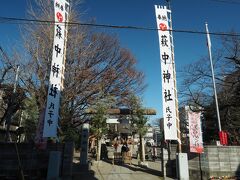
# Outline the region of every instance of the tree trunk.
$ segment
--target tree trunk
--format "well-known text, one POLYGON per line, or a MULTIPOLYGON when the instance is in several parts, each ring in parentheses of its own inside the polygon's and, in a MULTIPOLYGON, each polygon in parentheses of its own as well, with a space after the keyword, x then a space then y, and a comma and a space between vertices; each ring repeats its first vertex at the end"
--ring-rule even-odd
POLYGON ((6 137, 5 142, 12 142, 12 140, 10 132, 11 121, 9 120, 8 120, 6 128, 6 137))
POLYGON ((140 140, 140 160, 141 162, 145 162, 145 150, 143 140, 142 135, 139 136, 140 140))
POLYGON ((90 150, 93 150, 95 145, 95 137, 90 138, 88 139, 91 140, 90 150))
POLYGON ((100 139, 98 136, 97 143, 97 161, 100 161, 101 153, 101 138, 102 140, 101 136, 100 139))
POLYGON ((7 113, 5 123, 6 121, 6 133, 5 142, 12 142, 12 140, 10 132, 11 123, 12 117, 11 111, 12 112, 11 110, 11 106, 10 108, 10 111, 8 112, 7 113))

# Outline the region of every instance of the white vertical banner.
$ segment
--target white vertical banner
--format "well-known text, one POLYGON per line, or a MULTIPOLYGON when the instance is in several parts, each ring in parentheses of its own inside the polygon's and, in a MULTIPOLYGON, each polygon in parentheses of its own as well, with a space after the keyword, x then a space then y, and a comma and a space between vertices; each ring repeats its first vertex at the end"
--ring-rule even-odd
POLYGON ((155 5, 155 9, 157 24, 159 40, 160 52, 161 67, 162 87, 162 96, 163 106, 164 128, 164 132, 165 140, 177 140, 176 114, 175 95, 174 86, 173 59, 172 54, 173 56, 172 48, 170 48, 174 45, 172 44, 169 29, 169 24, 168 13, 172 12, 166 8, 168 7, 164 6, 159 6, 155 5))
POLYGON ((68 13, 69 3, 65 0, 54 0, 54 14, 55 18, 54 35, 53 49, 50 75, 48 92, 47 97, 47 103, 44 121, 43 137, 57 137, 57 129, 59 116, 60 96, 61 89, 62 87, 61 80, 63 76, 63 62, 65 54, 64 50, 65 36, 66 32, 65 22, 67 22, 68 17, 68 13))
POLYGON ((190 152, 201 153, 203 152, 203 143, 202 136, 201 123, 200 119, 201 115, 201 112, 196 112, 188 111, 189 129, 189 134, 190 148, 190 152))

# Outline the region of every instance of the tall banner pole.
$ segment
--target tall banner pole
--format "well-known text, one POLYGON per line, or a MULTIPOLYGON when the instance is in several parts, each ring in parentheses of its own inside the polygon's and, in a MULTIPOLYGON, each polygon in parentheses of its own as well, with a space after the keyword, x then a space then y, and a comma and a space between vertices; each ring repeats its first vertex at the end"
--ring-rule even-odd
MULTIPOLYGON (((177 93, 176 80, 176 75, 174 57, 174 50, 172 29, 171 10, 165 6, 155 6, 155 8, 159 38, 160 52, 161 65, 162 85, 163 112, 164 120, 164 130, 165 140, 178 140, 178 154, 176 154, 176 167, 179 180, 180 179, 189 179, 188 168, 188 159, 186 153, 182 153, 181 142, 180 122, 179 122, 177 93)), ((170 153, 167 154, 170 156, 170 153)))
MULTIPOLYGON (((171 52, 172 52, 173 70, 174 86, 175 99, 176 113, 176 123, 177 127, 178 147, 178 152, 180 153, 182 152, 181 139, 181 129, 179 115, 178 102, 177 91, 176 74, 175 60, 174 51, 173 39, 172 24, 172 15, 170 11, 169 16, 170 23, 169 21, 170 27, 170 33, 172 45, 171 48, 172 48, 171 52)), ((168 8, 171 12, 171 9, 170 0, 167 0, 168 4, 168 8)))
MULTIPOLYGON (((63 66, 63 72, 65 72, 66 56, 67 42, 68 38, 67 40, 68 30, 69 15, 70 11, 70 6, 69 1, 71 0, 66 0, 66 4, 65 2, 66 6, 65 15, 66 19, 65 24, 65 36, 64 47, 64 51, 63 66)), ((62 89, 64 89, 64 73, 62 73, 61 82, 62 89)))
POLYGON ((173 41, 172 36, 169 31, 171 27, 169 16, 172 12, 165 6, 161 6, 155 5, 156 18, 158 31, 160 51, 160 57, 162 84, 162 96, 163 108, 164 130, 164 134, 165 140, 169 141, 170 140, 178 140, 177 125, 177 115, 178 113, 176 103, 177 105, 176 92, 176 84, 174 62, 173 41))
POLYGON ((50 75, 48 92, 47 97, 47 103, 44 120, 43 137, 50 137, 57 138, 57 132, 59 116, 60 100, 60 94, 63 89, 63 75, 65 67, 64 68, 65 63, 66 51, 66 47, 65 43, 67 38, 66 27, 66 23, 68 20, 68 16, 69 2, 66 0, 54 0, 54 14, 55 18, 54 35, 53 48, 51 68, 50 75))
POLYGON ((205 24, 207 36, 207 41, 209 56, 210 63, 211 65, 212 78, 213 84, 213 88, 214 90, 215 100, 217 113, 218 123, 220 133, 222 131, 221 127, 220 116, 218 104, 217 92, 216 91, 215 78, 213 64, 212 60, 211 45, 210 35, 208 29, 208 25, 207 23, 205 24))
POLYGON ((211 68, 212 77, 214 93, 216 106, 217 116, 218 121, 219 133, 220 143, 223 145, 227 145, 228 143, 227 138, 228 140, 227 133, 224 131, 222 131, 221 124, 219 108, 218 104, 218 100, 216 88, 215 78, 213 64, 212 60, 211 43, 210 36, 208 28, 208 24, 207 23, 205 24, 207 36, 207 43, 208 47, 209 57, 211 68))

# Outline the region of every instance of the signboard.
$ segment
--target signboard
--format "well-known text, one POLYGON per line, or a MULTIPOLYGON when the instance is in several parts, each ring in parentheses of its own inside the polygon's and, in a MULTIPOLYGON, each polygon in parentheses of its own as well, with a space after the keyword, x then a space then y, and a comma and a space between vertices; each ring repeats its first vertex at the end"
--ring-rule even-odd
POLYGON ((119 124, 120 123, 118 119, 116 118, 108 118, 106 121, 107 124, 119 124))
POLYGON ((173 46, 169 30, 168 32, 169 27, 169 23, 168 14, 172 12, 165 7, 167 6, 159 6, 155 5, 155 9, 157 24, 159 40, 160 50, 161 69, 162 85, 162 93, 163 105, 164 127, 164 134, 165 140, 177 140, 176 114, 175 96, 174 75, 173 71, 174 67, 173 60, 173 52, 172 48, 173 46))
POLYGON ((196 112, 188 111, 189 127, 189 134, 190 148, 190 152, 198 153, 202 153, 203 151, 203 145, 202 136, 201 123, 200 119, 201 115, 201 112, 196 112))
POLYGON ((64 66, 63 68, 64 52, 65 54, 64 48, 65 38, 66 32, 65 33, 66 26, 65 28, 65 23, 67 20, 69 3, 65 0, 54 0, 54 13, 55 19, 54 34, 54 38, 52 58, 51 68, 50 75, 48 92, 47 97, 47 103, 44 121, 43 137, 57 137, 57 130, 59 114, 60 94, 62 86, 61 81, 63 76, 63 72, 64 66))

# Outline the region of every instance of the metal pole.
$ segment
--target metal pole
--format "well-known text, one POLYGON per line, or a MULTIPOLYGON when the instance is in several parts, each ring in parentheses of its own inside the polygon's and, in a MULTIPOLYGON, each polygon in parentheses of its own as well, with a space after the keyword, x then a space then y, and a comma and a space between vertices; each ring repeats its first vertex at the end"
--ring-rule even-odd
POLYGON ((156 142, 156 147, 157 145, 157 133, 155 128, 155 130, 156 142))
POLYGON ((17 68, 16 73, 14 86, 13 93, 16 93, 16 88, 18 80, 19 72, 19 67, 21 66, 17 65, 17 68))
MULTIPOLYGON (((178 140, 178 152, 180 153, 182 152, 181 141, 181 134, 180 125, 179 114, 178 107, 177 94, 176 77, 175 63, 174 52, 173 54, 174 50, 173 41, 172 24, 172 17, 170 12, 169 14, 169 18, 170 20, 169 25, 170 29, 171 43, 172 60, 173 65, 173 69, 174 87, 175 99, 176 115, 177 132, 178 140)), ((170 0, 166 0, 168 4, 168 8, 171 12, 170 0)))
POLYGON ((200 175, 200 179, 203 180, 202 172, 201 161, 201 154, 199 152, 199 165, 200 175))
POLYGON ((220 114, 219 113, 218 101, 216 89, 215 80, 213 65, 212 60, 211 45, 210 38, 208 30, 208 25, 209 24, 205 23, 207 35, 208 44, 208 48, 209 56, 211 67, 212 78, 214 91, 215 99, 217 114, 218 121, 219 131, 223 130, 221 128, 220 114))

